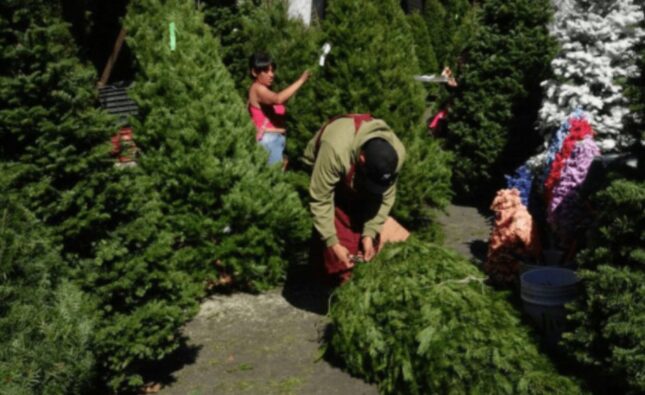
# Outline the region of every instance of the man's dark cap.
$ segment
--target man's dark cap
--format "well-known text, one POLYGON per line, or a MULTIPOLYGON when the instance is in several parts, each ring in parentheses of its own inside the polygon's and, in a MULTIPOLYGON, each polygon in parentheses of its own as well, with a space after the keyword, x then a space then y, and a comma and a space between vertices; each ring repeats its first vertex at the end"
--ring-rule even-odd
POLYGON ((365 162, 364 166, 358 166, 360 179, 359 182, 364 189, 371 193, 381 195, 393 185, 397 176, 396 171, 398 163, 398 156, 392 145, 382 138, 373 138, 364 143, 361 150, 365 158, 365 162))

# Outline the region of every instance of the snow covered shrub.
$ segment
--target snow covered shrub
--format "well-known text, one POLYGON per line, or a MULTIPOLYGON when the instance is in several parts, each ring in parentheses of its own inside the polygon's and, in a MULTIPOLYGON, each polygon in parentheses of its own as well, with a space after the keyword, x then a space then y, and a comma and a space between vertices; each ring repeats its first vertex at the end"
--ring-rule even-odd
POLYGON ((602 151, 624 151, 634 140, 628 133, 624 133, 623 119, 629 110, 622 83, 627 79, 635 76, 640 72, 635 64, 636 56, 634 49, 639 40, 645 35, 645 30, 639 26, 644 17, 643 10, 639 5, 637 0, 603 0, 599 1, 579 0, 554 1, 556 9, 555 20, 550 27, 550 31, 560 44, 560 53, 551 63, 555 78, 545 80, 542 84, 546 94, 540 113, 540 126, 545 131, 551 131, 574 109, 581 108, 590 114, 590 120, 598 136, 599 145, 602 151))

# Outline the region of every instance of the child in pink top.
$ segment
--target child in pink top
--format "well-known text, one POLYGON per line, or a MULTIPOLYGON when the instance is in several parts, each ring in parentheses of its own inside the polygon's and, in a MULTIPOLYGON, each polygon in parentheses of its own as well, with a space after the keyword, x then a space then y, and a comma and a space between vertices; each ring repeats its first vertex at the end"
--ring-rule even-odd
POLYGON ((259 52, 252 55, 249 60, 250 74, 254 81, 249 90, 248 97, 248 110, 256 129, 256 139, 269 153, 269 164, 277 163, 282 160, 286 140, 285 135, 286 108, 284 104, 289 98, 295 94, 309 77, 309 72, 305 70, 298 79, 286 88, 276 93, 270 89, 273 82, 276 65, 269 55, 259 52))

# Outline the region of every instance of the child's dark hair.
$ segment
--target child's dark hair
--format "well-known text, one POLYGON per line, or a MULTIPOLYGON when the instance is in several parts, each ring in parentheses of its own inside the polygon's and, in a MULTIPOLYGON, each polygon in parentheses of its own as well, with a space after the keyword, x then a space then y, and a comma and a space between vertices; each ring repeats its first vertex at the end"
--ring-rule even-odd
POLYGON ((257 73, 264 71, 266 71, 271 67, 274 71, 277 66, 269 54, 262 52, 256 52, 250 56, 249 61, 249 73, 251 78, 255 78, 252 73, 254 71, 257 73))

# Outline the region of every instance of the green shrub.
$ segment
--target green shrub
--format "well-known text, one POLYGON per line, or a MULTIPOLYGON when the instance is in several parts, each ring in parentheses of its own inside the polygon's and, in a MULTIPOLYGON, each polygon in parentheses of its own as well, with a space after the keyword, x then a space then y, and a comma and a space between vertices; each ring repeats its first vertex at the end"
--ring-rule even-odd
POLYGON ((501 183, 503 174, 523 162, 541 141, 533 126, 541 100, 540 82, 546 77, 550 69, 549 64, 555 53, 555 43, 548 33, 547 24, 552 16, 552 9, 549 1, 543 0, 538 1, 518 0, 508 1, 493 0, 482 3, 477 28, 465 48, 465 62, 458 77, 460 84, 454 96, 447 133, 448 146, 456 155, 453 171, 453 184, 460 194, 474 194, 477 190, 494 191, 501 183))
MULTIPOLYGON (((77 287, 65 279, 68 270, 60 255, 60 248, 42 223, 18 201, 18 197, 8 195, 4 177, 1 182, 0 207, 0 316, 0 394, 77 394, 87 390, 94 376, 94 359, 90 344, 94 327, 94 307, 77 287)), ((6 170, 1 166, 3 176, 6 170)))
POLYGON ((570 307, 571 313, 569 319, 574 328, 563 336, 563 341, 570 353, 585 365, 597 368, 597 373, 603 376, 616 387, 615 392, 642 393, 645 389, 645 286, 645 183, 617 179, 606 189, 595 195, 593 202, 596 213, 595 223, 590 228, 588 245, 577 257, 584 286, 582 296, 570 307))
POLYGON ((267 153, 254 141, 255 132, 243 102, 235 90, 233 80, 221 61, 217 42, 194 4, 176 0, 161 3, 154 0, 143 0, 130 3, 125 21, 129 34, 127 41, 137 61, 138 71, 134 86, 130 93, 139 106, 142 119, 133 121, 137 134, 137 141, 144 153, 140 165, 152 177, 163 203, 162 209, 165 217, 180 237, 175 243, 180 246, 183 261, 179 267, 199 280, 215 276, 214 263, 233 276, 238 287, 254 290, 270 287, 284 279, 287 260, 293 250, 298 250, 310 232, 309 217, 297 195, 278 168, 266 166, 267 153), (176 51, 169 48, 169 25, 173 21, 176 27, 176 51))
POLYGON ((517 312, 505 299, 504 294, 497 293, 483 284, 483 275, 465 259, 438 246, 411 239, 406 243, 386 248, 374 261, 356 268, 351 281, 336 291, 331 307, 332 332, 330 344, 334 352, 340 356, 350 372, 378 384, 380 392, 386 394, 472 393, 493 394, 572 394, 581 392, 574 382, 557 374, 547 359, 539 354, 527 328, 521 325, 517 312))

